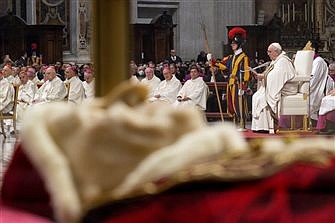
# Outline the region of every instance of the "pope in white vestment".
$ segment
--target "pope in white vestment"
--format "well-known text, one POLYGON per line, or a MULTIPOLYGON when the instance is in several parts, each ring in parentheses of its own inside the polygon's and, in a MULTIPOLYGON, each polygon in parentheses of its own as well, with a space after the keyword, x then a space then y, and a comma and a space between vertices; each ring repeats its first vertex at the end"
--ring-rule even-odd
POLYGON ((201 77, 199 76, 199 72, 197 68, 195 67, 191 67, 190 73, 191 75, 191 79, 185 82, 185 83, 178 93, 177 96, 177 100, 175 101, 174 106, 179 107, 196 107, 200 109, 201 110, 206 110, 206 104, 208 92, 208 87, 201 77))
POLYGON ((158 102, 156 101, 162 102, 166 102, 171 104, 175 102, 178 93, 182 86, 181 82, 171 73, 170 69, 166 68, 163 70, 163 74, 165 78, 165 80, 159 83, 158 87, 154 90, 153 95, 153 97, 149 98, 150 103, 151 102, 158 102))
POLYGON ((270 66, 268 67, 264 73, 264 79, 260 83, 259 88, 252 98, 252 124, 251 129, 254 131, 259 131, 261 130, 270 131, 270 133, 274 133, 274 119, 278 114, 278 107, 281 97, 281 96, 292 95, 296 94, 298 90, 297 83, 289 84, 287 82, 295 77, 296 73, 292 62, 285 54, 278 43, 272 43, 268 49, 268 54, 271 60, 270 66))

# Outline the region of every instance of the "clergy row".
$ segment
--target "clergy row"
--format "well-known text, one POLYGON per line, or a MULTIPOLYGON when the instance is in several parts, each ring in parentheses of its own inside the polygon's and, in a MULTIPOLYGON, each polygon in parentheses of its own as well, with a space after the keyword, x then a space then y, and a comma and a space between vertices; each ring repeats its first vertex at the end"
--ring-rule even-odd
POLYGON ((169 67, 165 67, 163 70, 164 80, 162 81, 156 76, 154 74, 154 70, 148 66, 145 70, 145 77, 140 82, 134 75, 130 79, 131 83, 135 84, 139 83, 143 84, 147 86, 149 90, 148 101, 153 103, 156 102, 168 103, 173 105, 177 107, 195 107, 201 110, 206 110, 206 104, 208 92, 208 88, 206 84, 200 76, 199 68, 195 65, 190 67, 190 79, 186 81, 183 86, 181 83, 173 73, 169 67))
POLYGON ((19 68, 13 68, 9 65, 5 65, 0 73, 0 112, 4 114, 12 111, 14 100, 14 86, 18 86, 17 109, 17 119, 20 120, 25 110, 34 105, 57 101, 61 101, 65 100, 73 104, 78 104, 83 102, 83 100, 91 100, 94 96, 94 78, 92 70, 88 69, 84 71, 85 82, 80 80, 74 67, 68 66, 65 70, 66 81, 62 81, 56 72, 55 67, 53 66, 47 67, 43 72, 43 77, 42 81, 37 78, 32 67, 22 67, 17 75, 12 71, 19 68))

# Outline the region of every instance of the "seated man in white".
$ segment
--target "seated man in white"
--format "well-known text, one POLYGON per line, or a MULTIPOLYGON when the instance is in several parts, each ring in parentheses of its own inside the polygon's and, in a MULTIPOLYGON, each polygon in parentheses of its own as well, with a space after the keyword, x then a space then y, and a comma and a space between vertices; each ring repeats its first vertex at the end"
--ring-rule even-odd
POLYGON ((74 104, 81 104, 85 96, 84 89, 82 82, 77 75, 77 69, 72 66, 70 66, 66 68, 65 72, 65 76, 66 78, 65 83, 69 84, 68 95, 68 102, 74 104))
POLYGON ((150 103, 151 102, 166 102, 171 104, 175 102, 178 93, 182 86, 181 82, 172 74, 169 68, 165 68, 163 71, 163 75, 165 79, 164 81, 160 82, 160 83, 153 93, 153 97, 149 98, 150 103))
POLYGON ((193 65, 190 69, 190 73, 191 79, 185 82, 185 83, 178 93, 177 95, 177 99, 174 104, 177 107, 196 107, 201 110, 206 110, 206 103, 208 92, 208 87, 201 77, 199 75, 199 70, 197 66, 193 65))
POLYGON ((148 68, 145 69, 145 78, 141 80, 141 83, 145 85, 149 88, 149 97, 150 99, 153 95, 154 90, 156 89, 161 81, 159 78, 154 75, 154 71, 153 69, 148 67, 148 68))
POLYGON ((36 92, 37 92, 37 87, 32 81, 28 79, 28 76, 26 71, 21 71, 19 75, 21 81, 21 85, 20 85, 18 94, 18 98, 17 111, 16 109, 17 115, 17 121, 20 122, 21 122, 24 112, 27 110, 32 103, 36 92))
POLYGON ((39 88, 34 97, 33 104, 40 104, 64 100, 67 94, 67 91, 64 83, 57 75, 54 67, 51 66, 46 69, 45 76, 46 82, 39 88))
POLYGON ((4 77, 4 74, 1 70, 0 73, 0 112, 3 114, 9 113, 12 109, 14 104, 14 88, 12 84, 4 77))
POLYGON ((296 73, 292 62, 290 58, 288 58, 278 43, 273 43, 269 45, 267 53, 271 60, 269 67, 265 70, 263 74, 257 74, 257 78, 260 80, 259 85, 257 92, 253 95, 252 100, 252 124, 251 129, 254 131, 268 131, 273 134, 276 127, 277 129, 278 117, 278 106, 282 96, 293 95, 297 93, 298 89, 298 83, 288 84, 287 82, 295 77, 296 73))
POLYGON ((85 69, 84 73, 84 77, 85 81, 83 83, 84 90, 85 96, 85 100, 92 100, 95 96, 95 79, 93 73, 91 69, 85 69))

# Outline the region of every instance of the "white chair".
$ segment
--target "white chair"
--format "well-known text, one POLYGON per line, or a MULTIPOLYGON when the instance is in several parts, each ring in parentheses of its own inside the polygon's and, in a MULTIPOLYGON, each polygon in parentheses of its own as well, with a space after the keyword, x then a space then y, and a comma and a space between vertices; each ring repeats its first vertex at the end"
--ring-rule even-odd
POLYGON ((295 95, 285 96, 281 98, 280 107, 280 115, 291 115, 291 126, 290 130, 295 130, 295 115, 303 115, 303 131, 308 131, 309 127, 308 123, 309 111, 309 87, 310 77, 312 70, 312 65, 313 61, 314 51, 307 50, 303 50, 297 52, 295 59, 294 64, 297 74, 297 76, 289 82, 299 82, 299 86, 298 93, 295 95))

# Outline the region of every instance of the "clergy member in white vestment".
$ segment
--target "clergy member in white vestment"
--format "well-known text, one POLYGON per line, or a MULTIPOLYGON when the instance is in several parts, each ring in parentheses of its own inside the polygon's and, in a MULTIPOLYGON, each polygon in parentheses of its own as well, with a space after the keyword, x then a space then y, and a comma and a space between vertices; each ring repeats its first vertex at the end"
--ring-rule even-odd
POLYGON ((159 78, 154 75, 154 70, 151 68, 149 67, 145 69, 145 78, 141 80, 141 83, 145 85, 149 88, 149 94, 148 98, 151 98, 153 95, 155 89, 157 88, 161 81, 159 78))
POLYGON ((46 82, 39 88, 34 97, 33 104, 41 104, 50 102, 61 101, 66 97, 67 93, 67 91, 64 83, 60 78, 56 76, 56 72, 54 67, 50 66, 52 67, 48 67, 45 73, 45 76, 46 82))
POLYGON ((268 131, 273 134, 275 129, 274 121, 279 121, 275 118, 278 117, 278 106, 282 96, 293 95, 297 93, 298 89, 297 83, 286 83, 295 77, 296 73, 292 62, 290 58, 288 58, 278 43, 272 43, 268 48, 267 53, 271 60, 270 64, 263 74, 257 74, 257 78, 259 79, 259 87, 257 91, 252 98, 252 124, 251 129, 254 131, 268 131))
POLYGON ((82 82, 77 75, 77 72, 75 68, 71 66, 70 66, 66 68, 65 73, 65 77, 67 78, 65 81, 65 83, 69 84, 68 95, 68 102, 74 104, 81 104, 85 96, 84 89, 82 82))
POLYGON ((313 62, 311 78, 310 83, 310 118, 314 120, 317 120, 318 114, 320 107, 322 98, 325 96, 325 92, 324 94, 328 73, 328 68, 327 64, 323 58, 318 55, 318 43, 314 41, 313 40, 312 45, 313 50, 314 48, 315 54, 313 62))
POLYGON ((0 73, 0 112, 4 114, 9 112, 12 110, 14 102, 14 88, 12 84, 4 77, 4 74, 1 70, 0 73))
POLYGON ((28 78, 27 72, 23 71, 21 71, 19 75, 20 76, 21 84, 19 87, 18 97, 17 110, 16 109, 17 115, 17 120, 19 123, 22 119, 24 112, 29 108, 33 101, 35 93, 37 92, 37 86, 30 80, 28 78))
POLYGON ((172 74, 169 68, 164 68, 163 73, 165 80, 162 81, 154 91, 153 96, 154 97, 149 98, 150 103, 151 102, 166 102, 171 104, 175 102, 178 93, 182 86, 181 82, 172 74))
POLYGON ((201 77, 199 75, 199 70, 195 65, 190 67, 190 73, 191 79, 185 82, 185 83, 177 95, 177 99, 174 104, 177 107, 196 107, 201 110, 206 110, 206 104, 208 92, 208 87, 201 77))
POLYGON ((94 78, 92 70, 88 69, 87 68, 84 72, 84 77, 85 81, 83 83, 84 90, 85 96, 85 100, 92 100, 95 96, 95 78, 94 78))

